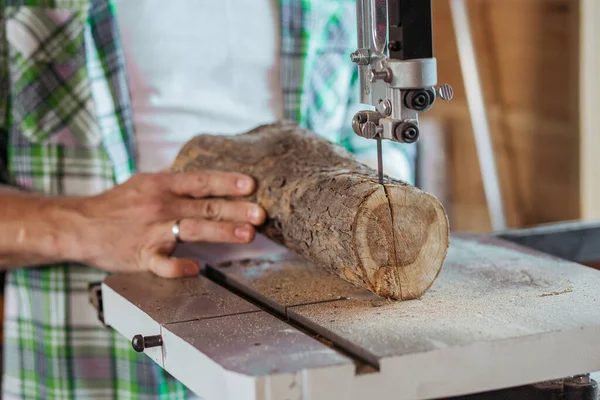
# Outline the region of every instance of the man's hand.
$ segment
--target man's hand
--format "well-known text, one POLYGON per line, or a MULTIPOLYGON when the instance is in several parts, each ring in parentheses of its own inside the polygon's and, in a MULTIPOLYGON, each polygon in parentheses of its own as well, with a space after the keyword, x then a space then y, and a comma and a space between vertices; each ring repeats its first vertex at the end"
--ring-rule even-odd
POLYGON ((136 175, 126 182, 97 196, 84 199, 71 199, 62 205, 75 210, 78 217, 72 223, 75 234, 64 250, 71 255, 70 259, 110 271, 132 271, 149 270, 160 276, 170 278, 197 274, 200 268, 194 261, 169 257, 176 245, 176 239, 172 232, 173 225, 180 220, 180 240, 188 242, 210 242, 249 243, 255 238, 255 226, 262 224, 266 217, 265 211, 255 204, 238 200, 226 200, 222 197, 248 196, 255 190, 255 183, 250 177, 238 174, 209 171, 195 173, 165 173, 136 175))

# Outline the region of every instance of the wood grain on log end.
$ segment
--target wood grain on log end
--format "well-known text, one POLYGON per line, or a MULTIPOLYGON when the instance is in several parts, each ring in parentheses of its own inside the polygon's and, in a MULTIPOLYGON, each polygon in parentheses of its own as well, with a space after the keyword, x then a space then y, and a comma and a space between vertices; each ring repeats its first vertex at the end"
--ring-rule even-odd
POLYGON ((267 222, 258 230, 268 237, 302 255, 327 271, 383 297, 406 300, 420 297, 433 283, 439 274, 447 252, 449 231, 448 220, 441 204, 436 198, 407 183, 388 178, 385 186, 378 184, 376 171, 358 162, 352 155, 315 134, 292 123, 283 122, 259 127, 245 134, 234 136, 198 135, 183 147, 173 165, 173 171, 184 172, 212 169, 245 173, 257 180, 257 191, 246 199, 257 202, 267 210, 267 222))
MULTIPOLYGON (((429 289, 439 274, 448 248, 448 225, 446 215, 439 201, 434 197, 422 192, 416 194, 414 186, 385 185, 379 188, 372 193, 359 208, 354 225, 354 247, 356 251, 356 257, 362 265, 361 272, 365 273, 361 278, 369 290, 383 297, 406 300, 419 298, 429 289)), ((356 280, 351 269, 345 268, 344 273, 346 279, 352 281, 356 280)))

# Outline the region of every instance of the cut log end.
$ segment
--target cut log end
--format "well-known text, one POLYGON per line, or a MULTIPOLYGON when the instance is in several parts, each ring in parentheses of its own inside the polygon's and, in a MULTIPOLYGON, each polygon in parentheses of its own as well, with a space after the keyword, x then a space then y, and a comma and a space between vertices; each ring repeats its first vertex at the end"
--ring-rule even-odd
POLYGON ((353 276, 349 271, 344 274, 349 281, 361 281, 368 289, 381 296, 396 299, 408 300, 421 297, 431 286, 439 274, 448 249, 448 221, 442 206, 436 198, 423 192, 419 193, 409 186, 393 185, 379 187, 366 199, 358 210, 354 226, 354 246, 357 258, 361 264, 362 277, 353 276))

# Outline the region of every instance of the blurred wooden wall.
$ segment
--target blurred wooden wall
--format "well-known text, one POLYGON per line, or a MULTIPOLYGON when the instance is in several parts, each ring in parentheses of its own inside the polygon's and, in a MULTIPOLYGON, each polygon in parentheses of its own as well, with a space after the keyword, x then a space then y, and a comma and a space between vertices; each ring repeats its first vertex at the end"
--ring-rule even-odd
MULTIPOLYGON (((577 219, 581 217, 579 166, 579 8, 577 0, 468 0, 468 6, 479 66, 509 227, 519 227, 561 220, 577 219)), ((434 51, 438 60, 438 83, 450 83, 456 92, 454 100, 448 103, 440 101, 426 116, 441 126, 447 157, 448 196, 446 200, 453 230, 489 231, 490 226, 459 62, 448 0, 434 0, 434 51)))

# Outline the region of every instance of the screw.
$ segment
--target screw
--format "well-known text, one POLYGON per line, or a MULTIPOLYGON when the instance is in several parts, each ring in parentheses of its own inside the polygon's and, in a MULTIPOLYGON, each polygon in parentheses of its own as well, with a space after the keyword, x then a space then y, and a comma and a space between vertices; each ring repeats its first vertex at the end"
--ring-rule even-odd
POLYGON ((452 100, 453 96, 453 90, 450 85, 446 84, 442 84, 437 90, 437 95, 443 100, 448 101, 452 100))
POLYGON ((396 126, 394 133, 396 138, 399 142, 408 143, 413 143, 418 139, 419 135, 419 129, 415 124, 411 123, 402 123, 396 126))
POLYGON ((163 343, 161 335, 149 336, 144 337, 141 333, 132 337, 132 346, 135 351, 139 353, 143 352, 147 348, 162 346, 163 343))
POLYGON ((379 112, 384 115, 387 116, 391 115, 392 111, 392 105, 390 101, 391 100, 385 99, 387 100, 380 100, 377 107, 379 112))
POLYGON ((427 101, 427 97, 425 94, 421 93, 420 93, 416 95, 413 101, 415 102, 413 103, 419 107, 422 107, 426 105, 427 101))
POLYGON ((411 109, 419 112, 423 112, 429 109, 433 103, 435 99, 435 95, 433 91, 429 91, 422 89, 418 89, 416 90, 411 90, 406 92, 405 99, 405 105, 411 109))
POLYGON ((357 50, 350 55, 351 62, 355 63, 358 65, 367 65, 371 62, 371 58, 370 55, 364 53, 359 50, 357 50))
POLYGON ((393 41, 388 44, 388 49, 393 52, 396 52, 401 50, 401 43, 397 41, 393 41))
POLYGON ((418 135, 418 131, 417 129, 413 127, 408 127, 410 128, 406 128, 403 132, 403 137, 405 142, 407 143, 411 143, 415 141, 417 139, 418 135))
POLYGON ((379 71, 371 70, 371 79, 370 79, 372 83, 378 80, 383 80, 388 83, 391 82, 392 78, 392 71, 388 68, 384 68, 383 70, 379 71))

